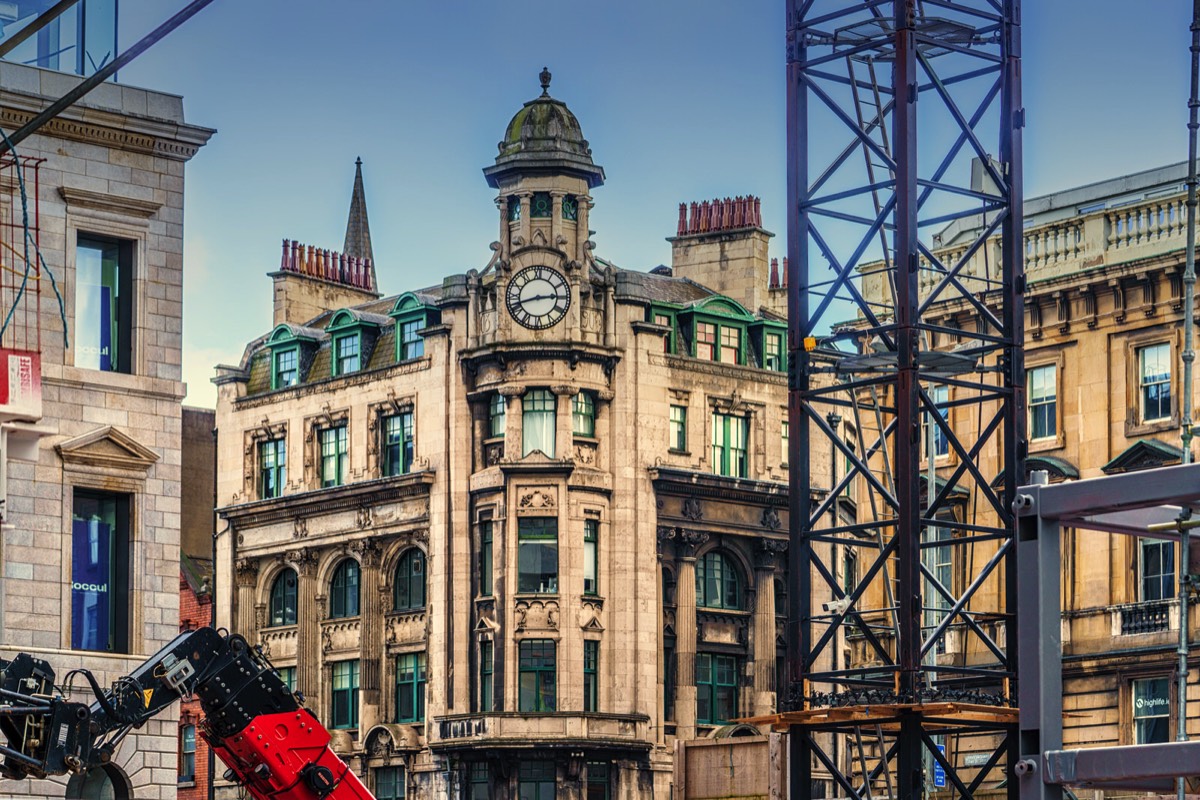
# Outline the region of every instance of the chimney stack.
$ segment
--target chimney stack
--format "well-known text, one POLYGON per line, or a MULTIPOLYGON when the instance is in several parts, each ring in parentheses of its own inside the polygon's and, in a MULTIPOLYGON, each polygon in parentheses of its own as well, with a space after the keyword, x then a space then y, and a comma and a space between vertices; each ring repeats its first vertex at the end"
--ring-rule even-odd
POLYGON ((672 270, 675 277, 684 277, 739 302, 752 312, 772 305, 768 291, 779 286, 778 274, 771 274, 768 259, 768 242, 775 235, 762 228, 760 199, 752 195, 680 204, 677 236, 668 239, 672 245, 672 270))

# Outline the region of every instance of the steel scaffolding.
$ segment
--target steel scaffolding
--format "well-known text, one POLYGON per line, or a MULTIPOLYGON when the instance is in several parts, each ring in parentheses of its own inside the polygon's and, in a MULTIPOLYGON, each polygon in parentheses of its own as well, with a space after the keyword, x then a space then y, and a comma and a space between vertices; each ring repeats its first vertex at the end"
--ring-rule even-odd
POLYGON ((965 799, 999 784, 1017 759, 1014 521, 1011 503, 1025 474, 1020 55, 1019 0, 787 0, 788 218, 790 485, 788 675, 775 725, 789 730, 790 797, 810 797, 815 775, 830 777, 837 795, 871 799, 873 789, 906 800, 921 799, 934 772, 965 799), (810 455, 831 449, 844 464, 826 495, 813 495, 810 455), (855 522, 831 521, 829 513, 853 481, 859 489, 855 522), (977 755, 969 768, 939 738, 949 736, 977 755), (849 438, 823 414, 831 406, 853 426, 849 438), (852 638, 859 654, 840 668, 838 654, 852 638), (951 580, 932 562, 948 557, 961 577, 951 580), (950 412, 973 423, 970 438, 950 423, 950 412), (953 632, 961 658, 941 657, 953 632), (838 563, 849 555, 859 565, 855 574, 838 563), (935 234, 954 235, 952 248, 935 234))

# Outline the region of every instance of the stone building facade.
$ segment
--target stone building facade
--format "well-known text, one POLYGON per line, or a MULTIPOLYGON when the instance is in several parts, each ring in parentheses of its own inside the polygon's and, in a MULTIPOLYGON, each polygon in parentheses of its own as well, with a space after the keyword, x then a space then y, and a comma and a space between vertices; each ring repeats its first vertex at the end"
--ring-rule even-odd
POLYGON ((737 716, 773 711, 784 603, 787 499, 784 293, 772 277, 757 199, 739 198, 681 207, 672 266, 641 272, 620 268, 595 254, 588 227, 597 224, 592 195, 605 179, 573 114, 547 91, 516 112, 484 176, 496 195, 498 236, 480 267, 417 290, 383 298, 360 238, 366 216, 359 179, 343 254, 287 243, 274 281, 274 329, 249 344, 239 365, 218 367, 218 584, 237 588, 218 595, 218 621, 259 644, 334 734, 334 743, 379 797, 562 798, 667 797, 673 740, 711 734, 737 716))
MULTIPOLYGON (((1025 204, 1027 471, 1044 470, 1054 482, 1177 464, 1181 461, 1183 274, 1186 236, 1186 164, 1177 164, 1028 200, 1025 204)), ((1178 721, 1175 679, 1179 620, 1177 544, 1069 529, 1063 536, 1064 746, 1117 745, 1173 740, 1178 721)), ((995 553, 995 544, 930 548, 927 565, 957 596, 995 553)), ((927 387, 960 440, 972 443, 982 415, 960 388, 945 385, 927 387)), ((946 331, 978 329, 977 313, 966 301, 948 300, 931 307, 940 331, 931 337, 934 348, 952 351, 959 339, 946 331)), ((945 649, 936 656, 941 663, 980 664, 992 657, 963 625, 955 623, 945 649)), ((957 222, 935 238, 934 254, 946 264, 957 263, 983 221, 978 218, 957 222)), ((947 754, 971 776, 970 767, 984 762, 986 742, 948 739, 947 754)), ((1000 244, 995 239, 967 261, 963 283, 995 273, 1000 244)), ((990 523, 980 499, 961 491, 954 514, 959 519, 990 523)), ((1200 735, 1200 683, 1194 667, 1189 676, 1188 733, 1200 735)), ((934 468, 943 481, 953 474, 960 458, 938 438, 934 443, 934 468)), ((968 608, 1001 610, 1005 604, 999 581, 989 581, 968 608)), ((978 467, 985 476, 1001 474, 997 451, 981 452, 978 467)), ((863 607, 885 608, 883 581, 876 581, 863 607)), ((882 296, 877 276, 863 278, 869 298, 882 296)), ((862 642, 850 641, 851 658, 862 659, 868 651, 862 642)), ((1193 605, 1189 622, 1193 647, 1200 616, 1193 605)), ((938 276, 923 271, 922 291, 930 291, 938 276)))
MULTIPOLYGON (((31 210, 31 235, 45 262, 19 301, 12 292, 11 274, 22 274, 24 260, 5 247, 1 294, 18 327, 6 327, 2 346, 40 350, 41 410, 19 419, 3 414, 9 453, 0 592, 0 658, 24 651, 49 661, 60 677, 73 668, 89 668, 103 686, 128 673, 178 633, 179 605, 181 378, 182 257, 184 166, 214 132, 185 121, 181 97, 105 83, 17 146, 31 210), (15 458, 20 437, 41 437, 24 461, 15 458), (12 343, 23 330, 26 343, 12 343)), ((81 797, 175 798, 176 720, 172 712, 129 734, 112 764, 69 780, 5 783, 5 794, 81 797)), ((0 61, 0 126, 13 131, 81 80, 74 76, 0 61)), ((5 244, 23 239, 18 171, 7 154, 0 171, 5 244)))

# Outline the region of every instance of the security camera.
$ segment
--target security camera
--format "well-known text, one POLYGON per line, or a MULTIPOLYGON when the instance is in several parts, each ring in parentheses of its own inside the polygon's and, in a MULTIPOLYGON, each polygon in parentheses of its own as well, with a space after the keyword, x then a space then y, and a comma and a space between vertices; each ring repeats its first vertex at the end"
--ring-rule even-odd
POLYGON ((830 600, 822 603, 822 607, 824 611, 838 615, 844 614, 850 606, 851 602, 849 597, 842 597, 844 598, 830 600))

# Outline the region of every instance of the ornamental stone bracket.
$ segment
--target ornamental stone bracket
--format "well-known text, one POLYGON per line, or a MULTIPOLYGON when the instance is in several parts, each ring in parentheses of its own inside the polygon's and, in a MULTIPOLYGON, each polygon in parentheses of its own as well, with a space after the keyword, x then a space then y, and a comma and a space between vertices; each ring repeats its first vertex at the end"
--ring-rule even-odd
POLYGON ((759 547, 756 556, 756 567, 760 569, 775 569, 783 555, 788 551, 789 541, 781 539, 769 539, 765 538, 759 540, 759 547))
POLYGON ((541 630, 559 630, 559 603, 555 600, 527 599, 518 599, 515 605, 516 631, 541 630))
POLYGON ((707 532, 670 526, 659 526, 657 533, 658 545, 660 553, 667 542, 674 542, 679 550, 680 554, 686 557, 691 556, 697 548, 709 540, 710 536, 707 532))

